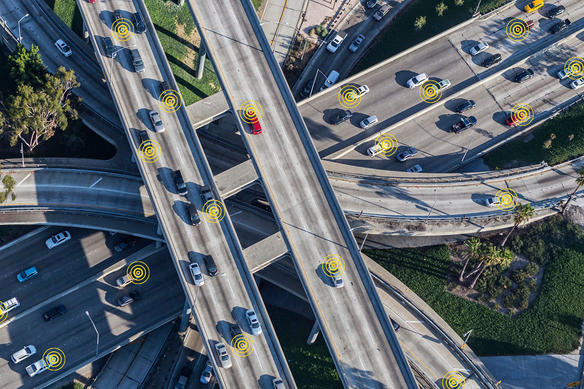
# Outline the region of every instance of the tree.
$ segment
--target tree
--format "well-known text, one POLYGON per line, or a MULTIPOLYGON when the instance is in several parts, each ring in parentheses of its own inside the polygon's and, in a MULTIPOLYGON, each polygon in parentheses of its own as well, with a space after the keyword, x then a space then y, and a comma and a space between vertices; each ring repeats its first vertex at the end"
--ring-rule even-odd
POLYGON ((21 43, 16 48, 15 52, 8 57, 8 62, 10 70, 10 78, 14 81, 16 85, 23 84, 27 84, 36 87, 42 86, 46 72, 46 68, 40 55, 38 46, 32 45, 30 50, 27 50, 21 43))
POLYGON ((427 21, 427 20, 426 16, 418 16, 415 20, 414 25, 417 30, 418 30, 422 29, 425 25, 427 21))
POLYGON ((466 249, 466 257, 464 265, 459 275, 459 281, 464 283, 465 277, 465 272, 467 268, 470 261, 473 260, 477 260, 480 258, 481 252, 483 245, 481 241, 478 238, 474 237, 464 242, 466 249))
POLYGON ((500 248, 491 244, 490 244, 483 250, 483 254, 481 257, 481 263, 479 267, 475 277, 469 286, 469 288, 473 289, 476 283, 487 267, 498 265, 502 266, 503 268, 507 268, 510 264, 513 258, 513 255, 510 250, 500 248))
POLYGON ((462 6, 464 4, 464 0, 455 0, 455 5, 458 6, 462 6))
POLYGON ((572 201, 578 191, 584 184, 584 168, 580 168, 577 172, 577 176, 575 180, 577 185, 576 186, 576 187, 564 205, 562 210, 562 214, 565 214, 571 201, 572 201))
POLYGON ((58 128, 65 130, 68 124, 68 116, 73 119, 77 119, 77 111, 71 107, 71 94, 73 88, 80 87, 76 79, 73 70, 67 70, 60 66, 54 75, 46 73, 42 87, 38 88, 22 83, 18 85, 16 93, 0 105, 0 109, 3 114, 0 120, 3 124, 0 133, 8 131, 11 146, 15 146, 19 139, 32 151, 42 141, 50 139, 58 128))
POLYGON ((443 16, 444 12, 448 9, 448 7, 444 2, 440 2, 442 3, 437 4, 435 8, 436 12, 437 12, 438 16, 443 16))
POLYGON ((524 205, 518 204, 514 211, 514 225, 502 242, 501 247, 504 247, 507 241, 510 236, 519 225, 523 223, 526 223, 534 216, 535 212, 534 208, 529 204, 524 205))

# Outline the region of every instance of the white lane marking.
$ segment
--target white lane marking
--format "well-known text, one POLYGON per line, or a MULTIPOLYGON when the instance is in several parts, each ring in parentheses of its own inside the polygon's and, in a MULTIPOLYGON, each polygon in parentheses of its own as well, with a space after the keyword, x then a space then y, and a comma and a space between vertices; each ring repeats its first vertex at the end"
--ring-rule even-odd
POLYGON ((15 186, 19 186, 21 184, 27 179, 31 176, 32 173, 28 173, 22 180, 15 185, 15 186))
POLYGON ((96 180, 93 184, 89 186, 90 189, 94 187, 96 185, 103 180, 103 177, 100 177, 100 178, 96 180))

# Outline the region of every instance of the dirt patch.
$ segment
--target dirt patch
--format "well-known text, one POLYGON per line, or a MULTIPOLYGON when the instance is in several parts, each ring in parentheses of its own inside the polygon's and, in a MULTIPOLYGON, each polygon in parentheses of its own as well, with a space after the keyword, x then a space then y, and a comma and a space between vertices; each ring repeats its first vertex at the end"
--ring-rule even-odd
MULTIPOLYGON (((176 24, 176 34, 181 38, 189 42, 195 47, 199 48, 201 41, 200 37, 196 28, 193 28, 190 34, 186 35, 185 26, 181 24, 176 24)), ((194 69, 194 60, 196 59, 197 55, 196 51, 191 48, 192 47, 187 46, 187 50, 185 54, 181 60, 185 64, 190 67, 194 69)))

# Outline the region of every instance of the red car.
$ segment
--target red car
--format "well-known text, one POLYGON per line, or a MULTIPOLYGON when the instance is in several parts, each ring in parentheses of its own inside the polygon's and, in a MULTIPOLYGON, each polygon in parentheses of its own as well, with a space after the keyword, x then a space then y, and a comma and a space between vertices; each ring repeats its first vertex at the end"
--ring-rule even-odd
POLYGON ((505 124, 508 126, 512 127, 519 123, 521 120, 518 116, 511 114, 505 120, 505 124))
POLYGON ((249 122, 250 126, 253 135, 257 135, 262 133, 262 128, 258 119, 256 115, 254 113, 254 115, 251 119, 250 124, 249 122))
POLYGON ((95 0, 87 0, 89 4, 90 3, 94 3, 97 1, 95 0))

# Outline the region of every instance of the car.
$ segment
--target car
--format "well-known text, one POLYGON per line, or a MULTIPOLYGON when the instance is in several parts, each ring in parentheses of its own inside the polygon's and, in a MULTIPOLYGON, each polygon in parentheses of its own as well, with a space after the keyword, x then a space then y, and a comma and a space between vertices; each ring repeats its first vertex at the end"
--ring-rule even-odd
POLYGON ((311 93, 313 85, 313 81, 309 81, 305 83, 304 87, 300 93, 300 97, 303 98, 309 97, 311 93))
POLYGON ((37 267, 33 266, 28 268, 17 274, 17 281, 21 283, 26 281, 38 275, 37 267))
POLYGON ((119 252, 121 252, 127 248, 132 246, 136 244, 136 240, 135 239, 131 237, 126 237, 128 238, 125 238, 119 242, 113 247, 114 251, 119 252))
POLYGON ((154 110, 150 110, 152 111, 149 111, 148 115, 153 126, 155 132, 157 133, 161 133, 165 131, 165 127, 160 118, 160 116, 158 112, 154 110))
POLYGON ((262 133, 262 128, 258 118, 255 112, 254 112, 249 122, 250 127, 253 135, 257 135, 262 133))
POLYGON ((488 57, 482 62, 482 66, 488 68, 502 61, 502 56, 498 53, 495 54, 492 54, 488 57))
POLYGON ((204 255, 203 260, 207 269, 208 274, 212 277, 217 275, 218 271, 216 264, 212 256, 210 255, 204 255))
POLYGON ((132 282, 132 278, 130 275, 126 274, 121 277, 120 277, 116 280, 116 284, 118 287, 122 288, 124 287, 132 282))
POLYGON ((391 7, 389 4, 386 4, 382 6, 374 13, 373 18, 377 21, 378 21, 382 20, 385 15, 390 11, 391 7))
POLYGON ((332 283, 335 288, 340 288, 344 287, 344 282, 343 278, 339 275, 332 277, 332 283))
POLYGON ((250 328, 250 332, 254 335, 260 335, 262 332, 261 326, 257 318, 257 316, 254 310, 252 309, 248 309, 250 310, 247 310, 245 315, 250 328))
POLYGON ((114 10, 113 18, 114 22, 118 20, 123 18, 121 11, 122 10, 114 10))
POLYGON ((440 90, 444 90, 450 87, 451 85, 451 83, 449 79, 443 79, 438 82, 438 88, 439 86, 440 90))
POLYGON ((49 321, 54 319, 63 315, 67 312, 66 308, 64 305, 60 304, 43 313, 43 318, 45 321, 49 321))
POLYGON ((335 83, 338 79, 340 74, 335 70, 332 70, 327 77, 323 85, 320 90, 322 90, 321 91, 334 85, 335 83))
POLYGON ((451 130, 453 132, 457 134, 462 131, 463 131, 472 127, 477 123, 477 119, 473 116, 468 117, 461 115, 458 121, 452 125, 451 130))
POLYGON ((568 67, 570 68, 560 70, 557 74, 558 78, 561 80, 563 80, 573 75, 575 75, 574 74, 571 67, 568 67))
POLYGON ((475 107, 476 105, 477 104, 473 101, 475 100, 466 100, 460 104, 455 108, 455 112, 460 113, 462 113, 471 109, 475 107))
POLYGON ((141 73, 145 71, 145 67, 143 61, 139 52, 138 49, 131 49, 130 52, 132 59, 132 64, 136 73, 141 73))
POLYGON ((135 12, 137 13, 132 14, 132 19, 134 26, 135 32, 138 33, 144 33, 147 29, 144 20, 140 14, 141 13, 135 12))
POLYGON ((421 165, 417 164, 415 164, 406 170, 406 172, 411 173, 418 173, 422 172, 422 168, 421 165))
POLYGON ((524 7, 524 11, 528 13, 531 13, 541 8, 544 4, 544 0, 533 0, 524 7))
POLYGON ((361 97, 369 93, 370 90, 368 86, 366 85, 362 85, 357 88, 357 91, 361 97))
POLYGON ((340 47, 346 36, 346 34, 339 33, 338 32, 332 40, 331 40, 327 46, 327 50, 332 53, 335 53, 339 47, 340 47))
POLYGON ((225 368, 229 368, 232 366, 232 362, 225 346, 223 343, 220 342, 215 344, 215 349, 219 366, 225 368))
POLYGON ((176 170, 174 171, 173 172, 173 181, 175 185, 176 192, 181 195, 186 195, 188 191, 180 170, 176 170))
POLYGON ((177 382, 174 387, 174 389, 185 389, 187 384, 188 378, 187 376, 181 375, 177 381, 177 382))
POLYGON ((395 332, 396 332, 400 329, 400 325, 392 319, 390 318, 391 323, 395 332))
POLYGON ((7 312, 20 306, 20 304, 17 298, 15 297, 13 297, 3 302, 2 304, 4 308, 2 311, 2 315, 3 314, 7 312))
POLYGON ((427 80, 428 80, 426 73, 420 73, 413 77, 407 81, 407 86, 411 89, 412 89, 420 85, 427 80))
POLYGON ((193 281, 196 286, 200 286, 204 285, 204 279, 199 265, 198 262, 193 262, 189 264, 189 271, 192 277, 193 281))
POLYGON ((367 149, 367 154, 370 156, 375 156, 385 151, 383 149, 380 145, 380 144, 377 143, 367 149))
POLYGON ((360 123, 360 127, 363 129, 367 128, 374 124, 378 122, 377 116, 373 115, 363 119, 360 123))
POLYGON ((488 43, 484 42, 481 41, 470 49, 469 52, 472 56, 475 56, 487 50, 489 47, 488 43))
POLYGON ((201 220, 196 207, 194 204, 188 204, 187 208, 188 212, 189 220, 191 225, 196 226, 200 225, 201 221, 201 220))
POLYGON ((208 360, 204 369, 201 374, 200 379, 200 383, 204 384, 208 384, 210 381, 212 377, 213 373, 213 366, 210 360, 208 360))
POLYGON ((16 364, 24 360, 33 355, 37 352, 36 348, 32 345, 28 345, 17 351, 11 355, 11 360, 16 364))
POLYGON ((518 116, 511 114, 505 120, 505 124, 508 126, 512 127, 518 124, 521 120, 518 116))
POLYGON ((408 149, 398 154, 396 157, 398 161, 403 162, 413 157, 418 154, 418 150, 413 147, 409 147, 408 149))
POLYGON ((343 110, 339 112, 333 117, 331 124, 336 125, 337 125, 351 118, 353 114, 352 114, 350 110, 343 110))
POLYGON ((96 2, 98 0, 87 0, 87 2, 92 4, 96 2))
POLYGON ((365 39, 365 37, 363 34, 359 34, 353 41, 349 47, 348 48, 349 51, 353 53, 355 53, 359 48, 362 43, 365 39))
POLYGON ((137 130, 137 134, 139 142, 139 144, 142 144, 150 141, 147 131, 143 130, 137 130))
POLYGON ((535 26, 535 22, 532 20, 528 20, 524 22, 526 23, 528 29, 530 30, 535 26))
POLYGON ((111 38, 109 37, 105 37, 104 39, 105 55, 110 58, 114 58, 116 55, 115 47, 114 46, 111 38))
POLYGON ((170 90, 170 87, 167 81, 163 80, 161 81, 160 82, 160 93, 161 93, 167 90, 170 90))
POLYGON ((553 7, 546 12, 546 17, 551 18, 557 17, 558 16, 564 13, 566 9, 565 8, 564 6, 560 5, 559 6, 553 5, 553 7))
POLYGON ((200 196, 203 203, 203 204, 214 199, 213 194, 211 190, 208 186, 202 186, 200 190, 200 196))
POLYGON ((370 9, 371 9, 378 5, 379 1, 380 0, 368 0, 366 4, 366 7, 370 9))
POLYGON ((119 297, 117 301, 118 306, 123 307, 128 305, 132 303, 140 298, 139 292, 137 291, 133 291, 126 295, 124 295, 119 297))
POLYGON ((560 32, 567 28, 571 23, 569 19, 565 19, 564 21, 559 21, 550 28, 550 32, 553 34, 559 33, 560 32))
POLYGON ((485 205, 488 207, 493 207, 497 205, 498 203, 497 197, 493 196, 486 198, 483 200, 485 205))
POLYGON ((72 55, 72 52, 70 48, 62 39, 58 39, 54 44, 61 53, 66 57, 68 57, 72 55))
POLYGON ((33 377, 45 371, 48 367, 46 363, 44 358, 43 358, 26 367, 25 369, 29 376, 33 377))
POLYGON ((274 378, 272 382, 273 388, 274 389, 285 389, 285 387, 283 381, 279 378, 274 378))
POLYGON ((580 78, 576 80, 575 80, 570 83, 570 87, 573 89, 578 89, 584 85, 584 78, 580 78))
POLYGON ((534 71, 531 69, 526 69, 524 70, 523 70, 517 74, 516 74, 514 78, 515 82, 522 83, 530 79, 534 76, 534 71))
POLYGON ((230 331, 231 339, 233 339, 239 335, 240 335, 243 333, 241 328, 237 323, 235 324, 230 325, 230 331))
POLYGON ((54 235, 45 241, 45 243, 48 249, 52 249, 62 244, 71 239, 71 235, 68 231, 64 231, 54 235))

